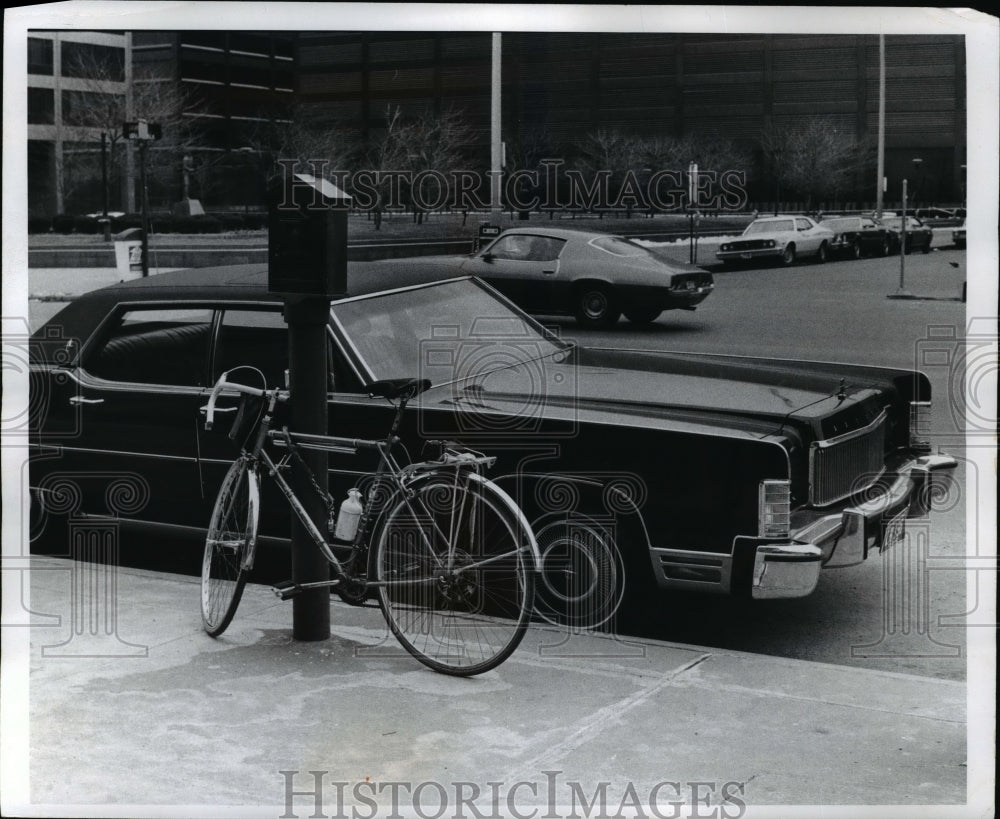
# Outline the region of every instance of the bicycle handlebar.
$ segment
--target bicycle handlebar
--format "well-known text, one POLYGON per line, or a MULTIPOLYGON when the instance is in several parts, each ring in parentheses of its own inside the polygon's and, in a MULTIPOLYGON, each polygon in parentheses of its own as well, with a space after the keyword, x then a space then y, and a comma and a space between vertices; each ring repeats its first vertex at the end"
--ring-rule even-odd
MULTIPOLYGON (((238 382, 231 382, 226 379, 231 370, 223 373, 214 385, 210 394, 208 404, 201 409, 206 412, 205 430, 211 431, 214 423, 215 405, 220 394, 226 389, 240 393, 260 397, 267 395, 270 391, 264 389, 252 387, 238 382)), ((278 393, 277 389, 272 392, 278 393)))

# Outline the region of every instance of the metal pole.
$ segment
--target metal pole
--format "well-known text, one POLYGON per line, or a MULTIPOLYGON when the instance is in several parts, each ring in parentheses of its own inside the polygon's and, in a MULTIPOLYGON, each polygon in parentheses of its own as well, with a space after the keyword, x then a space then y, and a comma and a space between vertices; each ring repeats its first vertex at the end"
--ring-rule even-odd
POLYGON ((500 194, 502 157, 501 114, 501 88, 502 72, 501 33, 495 31, 492 36, 492 67, 491 90, 491 221, 498 225, 501 214, 501 198, 500 194))
POLYGON ((905 293, 905 267, 906 245, 906 220, 907 198, 907 179, 902 180, 902 211, 900 219, 901 223, 900 250, 900 270, 899 293, 905 293))
POLYGON ((141 252, 142 276, 146 278, 149 274, 149 253, 148 236, 150 228, 146 168, 146 162, 147 140, 143 139, 139 142, 140 154, 140 173, 142 232, 141 239, 141 252))
POLYGON ((885 107, 885 47, 884 34, 879 34, 879 92, 878 125, 877 172, 876 218, 881 219, 883 210, 884 168, 885 107))
MULTIPOLYGON (((321 435, 327 434, 328 422, 326 352, 327 348, 326 329, 329 313, 329 298, 308 296, 296 297, 290 296, 285 298, 285 317, 289 330, 290 428, 298 432, 321 435)), ((328 587, 305 590, 293 598, 293 639, 301 641, 326 640, 330 635, 330 591, 328 587)), ((330 580, 329 565, 303 525, 293 516, 291 535, 292 543, 292 581, 302 584, 330 580)), ((326 526, 327 512, 323 499, 316 494, 302 468, 294 468, 291 475, 292 486, 315 525, 323 532, 326 526)), ((305 450, 300 453, 320 487, 325 491, 328 484, 328 461, 326 452, 305 450)))
POLYGON ((110 222, 108 214, 109 208, 108 176, 107 169, 107 136, 106 132, 101 132, 101 169, 102 183, 103 205, 103 235, 104 241, 110 241, 110 222))

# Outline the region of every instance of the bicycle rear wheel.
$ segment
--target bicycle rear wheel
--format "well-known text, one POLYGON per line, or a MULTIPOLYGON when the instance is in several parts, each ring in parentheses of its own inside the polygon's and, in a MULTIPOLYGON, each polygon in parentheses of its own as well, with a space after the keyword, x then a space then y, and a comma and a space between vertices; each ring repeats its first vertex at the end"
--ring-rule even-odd
POLYGON ((203 626, 208 634, 214 637, 223 633, 230 623, 239 604, 253 558, 259 517, 259 477, 244 454, 235 462, 225 476, 213 509, 203 556, 201 587, 201 602, 203 626))
POLYGON ((496 667, 512 653, 523 638, 533 606, 535 575, 531 533, 512 509, 513 501, 493 484, 469 474, 442 473, 432 475, 419 484, 410 497, 396 496, 379 532, 375 556, 374 571, 380 605, 393 634, 414 657, 436 671, 457 676, 472 676, 496 667))

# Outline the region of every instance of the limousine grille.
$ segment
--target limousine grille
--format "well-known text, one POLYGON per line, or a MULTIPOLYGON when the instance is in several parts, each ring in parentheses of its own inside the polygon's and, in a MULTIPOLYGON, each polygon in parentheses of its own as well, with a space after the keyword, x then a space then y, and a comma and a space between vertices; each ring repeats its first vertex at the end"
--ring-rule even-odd
POLYGON ((814 442, 810 449, 810 474, 809 503, 815 506, 829 505, 869 487, 877 481, 884 471, 884 449, 887 414, 885 410, 867 426, 827 440, 814 442))

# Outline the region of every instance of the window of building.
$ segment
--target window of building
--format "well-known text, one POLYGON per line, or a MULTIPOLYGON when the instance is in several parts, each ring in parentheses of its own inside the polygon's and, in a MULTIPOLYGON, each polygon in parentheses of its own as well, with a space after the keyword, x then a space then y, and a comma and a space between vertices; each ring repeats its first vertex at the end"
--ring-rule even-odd
POLYGON ((32 88, 28 87, 28 124, 54 124, 54 93, 52 89, 42 88, 32 88))
POLYGON ((124 49, 115 47, 88 43, 64 42, 61 45, 62 73, 65 77, 105 80, 119 82, 124 82, 124 49))
POLYGON ((50 40, 28 37, 28 63, 27 70, 29 74, 53 75, 53 42, 50 40))
POLYGON ((96 92, 74 91, 62 91, 62 119, 68 124, 103 126, 110 122, 117 122, 124 110, 124 96, 96 92))

